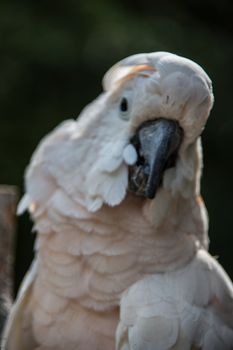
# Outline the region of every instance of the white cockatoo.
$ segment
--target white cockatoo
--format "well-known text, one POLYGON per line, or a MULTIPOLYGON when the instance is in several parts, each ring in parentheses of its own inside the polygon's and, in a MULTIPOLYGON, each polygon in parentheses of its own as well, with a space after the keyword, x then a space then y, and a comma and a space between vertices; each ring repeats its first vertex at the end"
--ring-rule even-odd
POLYGON ((217 261, 208 254, 208 221, 205 207, 200 195, 200 179, 202 164, 202 154, 200 137, 213 103, 211 81, 201 67, 190 60, 163 51, 147 54, 138 54, 122 60, 108 71, 103 80, 104 92, 82 112, 78 119, 65 121, 41 141, 33 156, 26 173, 26 193, 19 206, 19 214, 28 209, 35 223, 35 229, 38 233, 35 248, 35 258, 31 268, 25 278, 5 328, 2 350, 114 350, 160 350, 177 349, 220 350, 233 349, 233 287, 229 278, 217 261))

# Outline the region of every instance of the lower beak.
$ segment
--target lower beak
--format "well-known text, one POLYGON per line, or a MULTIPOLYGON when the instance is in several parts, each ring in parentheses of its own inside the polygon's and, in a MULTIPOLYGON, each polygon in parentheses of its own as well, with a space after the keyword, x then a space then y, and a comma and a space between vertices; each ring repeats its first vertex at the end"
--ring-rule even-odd
POLYGON ((153 121, 149 121, 141 125, 131 140, 131 142, 134 146, 138 154, 138 161, 134 166, 130 167, 129 176, 129 190, 139 195, 152 199, 155 197, 158 188, 162 181, 164 171, 168 168, 175 166, 178 150, 182 140, 183 132, 179 125, 176 121, 165 119, 158 119, 153 121))

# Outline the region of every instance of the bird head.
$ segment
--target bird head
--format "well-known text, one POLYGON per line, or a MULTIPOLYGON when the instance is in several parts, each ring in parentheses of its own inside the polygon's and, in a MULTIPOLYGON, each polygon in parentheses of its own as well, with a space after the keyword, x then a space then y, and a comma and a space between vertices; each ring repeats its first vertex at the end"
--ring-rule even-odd
MULTIPOLYGON (((203 130, 213 103, 213 97, 210 79, 200 66, 188 59, 164 52, 155 53, 134 55, 121 61, 110 69, 105 75, 103 81, 104 93, 97 103, 100 107, 98 117, 91 118, 91 114, 95 115, 92 104, 83 114, 82 118, 86 120, 88 113, 91 121, 98 120, 96 127, 104 143, 104 151, 101 156, 101 164, 105 163, 106 169, 101 169, 109 175, 104 184, 105 199, 108 204, 113 205, 120 203, 128 191, 153 200, 159 187, 163 185, 164 176, 167 169, 173 169, 169 177, 175 182, 177 175, 174 171, 180 160, 189 157, 200 158, 200 154, 191 155, 189 150, 195 146, 195 153, 200 153, 196 142, 203 130), (100 124, 105 128, 101 130, 100 124), (114 179, 114 185, 110 183, 114 179)), ((189 169, 186 171, 190 172, 190 160, 187 161, 189 169)), ((92 183, 99 182, 93 178, 92 183)))
POLYGON ((46 138, 35 154, 27 175, 29 192, 35 188, 33 181, 39 176, 34 172, 35 166, 42 164, 46 173, 42 178, 50 178, 50 183, 54 180, 73 200, 82 204, 90 211, 97 211, 104 204, 112 206, 120 204, 129 192, 143 198, 153 199, 160 188, 165 187, 174 192, 182 187, 193 176, 197 178, 198 167, 194 164, 200 157, 200 145, 197 141, 205 125, 213 103, 213 97, 210 79, 200 66, 188 59, 166 52, 158 52, 147 54, 140 54, 129 57, 114 65, 105 75, 103 81, 104 92, 94 101, 84 109, 77 121, 70 121, 60 126, 46 138), (43 162, 37 160, 43 158, 43 162))

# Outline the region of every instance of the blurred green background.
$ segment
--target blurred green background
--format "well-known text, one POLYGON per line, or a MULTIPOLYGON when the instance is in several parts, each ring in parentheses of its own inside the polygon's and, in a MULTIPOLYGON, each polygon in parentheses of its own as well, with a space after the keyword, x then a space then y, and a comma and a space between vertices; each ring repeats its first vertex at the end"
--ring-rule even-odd
MULTIPOLYGON (((210 222, 211 254, 219 256, 219 261, 233 278, 232 251, 233 219, 232 210, 233 176, 232 157, 233 143, 232 88, 233 66, 232 13, 230 9, 230 1, 206 1, 176 0, 172 2, 143 0, 110 0, 90 1, 86 0, 26 1, 1 0, 0 5, 0 158, 1 162, 0 183, 18 185, 23 192, 23 173, 33 151, 41 138, 64 119, 76 118, 83 107, 101 92, 101 79, 105 71, 115 62, 130 54, 163 50, 170 51, 191 58, 202 66, 212 78, 216 102, 203 137, 205 169, 202 184, 202 192, 209 212, 210 222)), ((16 251, 16 289, 29 264, 32 257, 33 236, 28 215, 19 218, 16 251)))

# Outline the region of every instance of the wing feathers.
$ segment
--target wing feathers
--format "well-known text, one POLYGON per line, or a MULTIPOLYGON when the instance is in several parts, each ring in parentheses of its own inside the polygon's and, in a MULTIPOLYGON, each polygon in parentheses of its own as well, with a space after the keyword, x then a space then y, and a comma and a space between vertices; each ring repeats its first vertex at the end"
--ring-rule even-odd
POLYGON ((117 333, 118 350, 127 349, 126 343, 129 349, 136 350, 146 349, 151 350, 183 350, 197 347, 203 350, 232 350, 233 338, 233 305, 232 300, 233 290, 228 277, 216 261, 205 250, 200 250, 190 264, 181 270, 150 276, 134 284, 123 296, 121 303, 121 319, 117 333))

